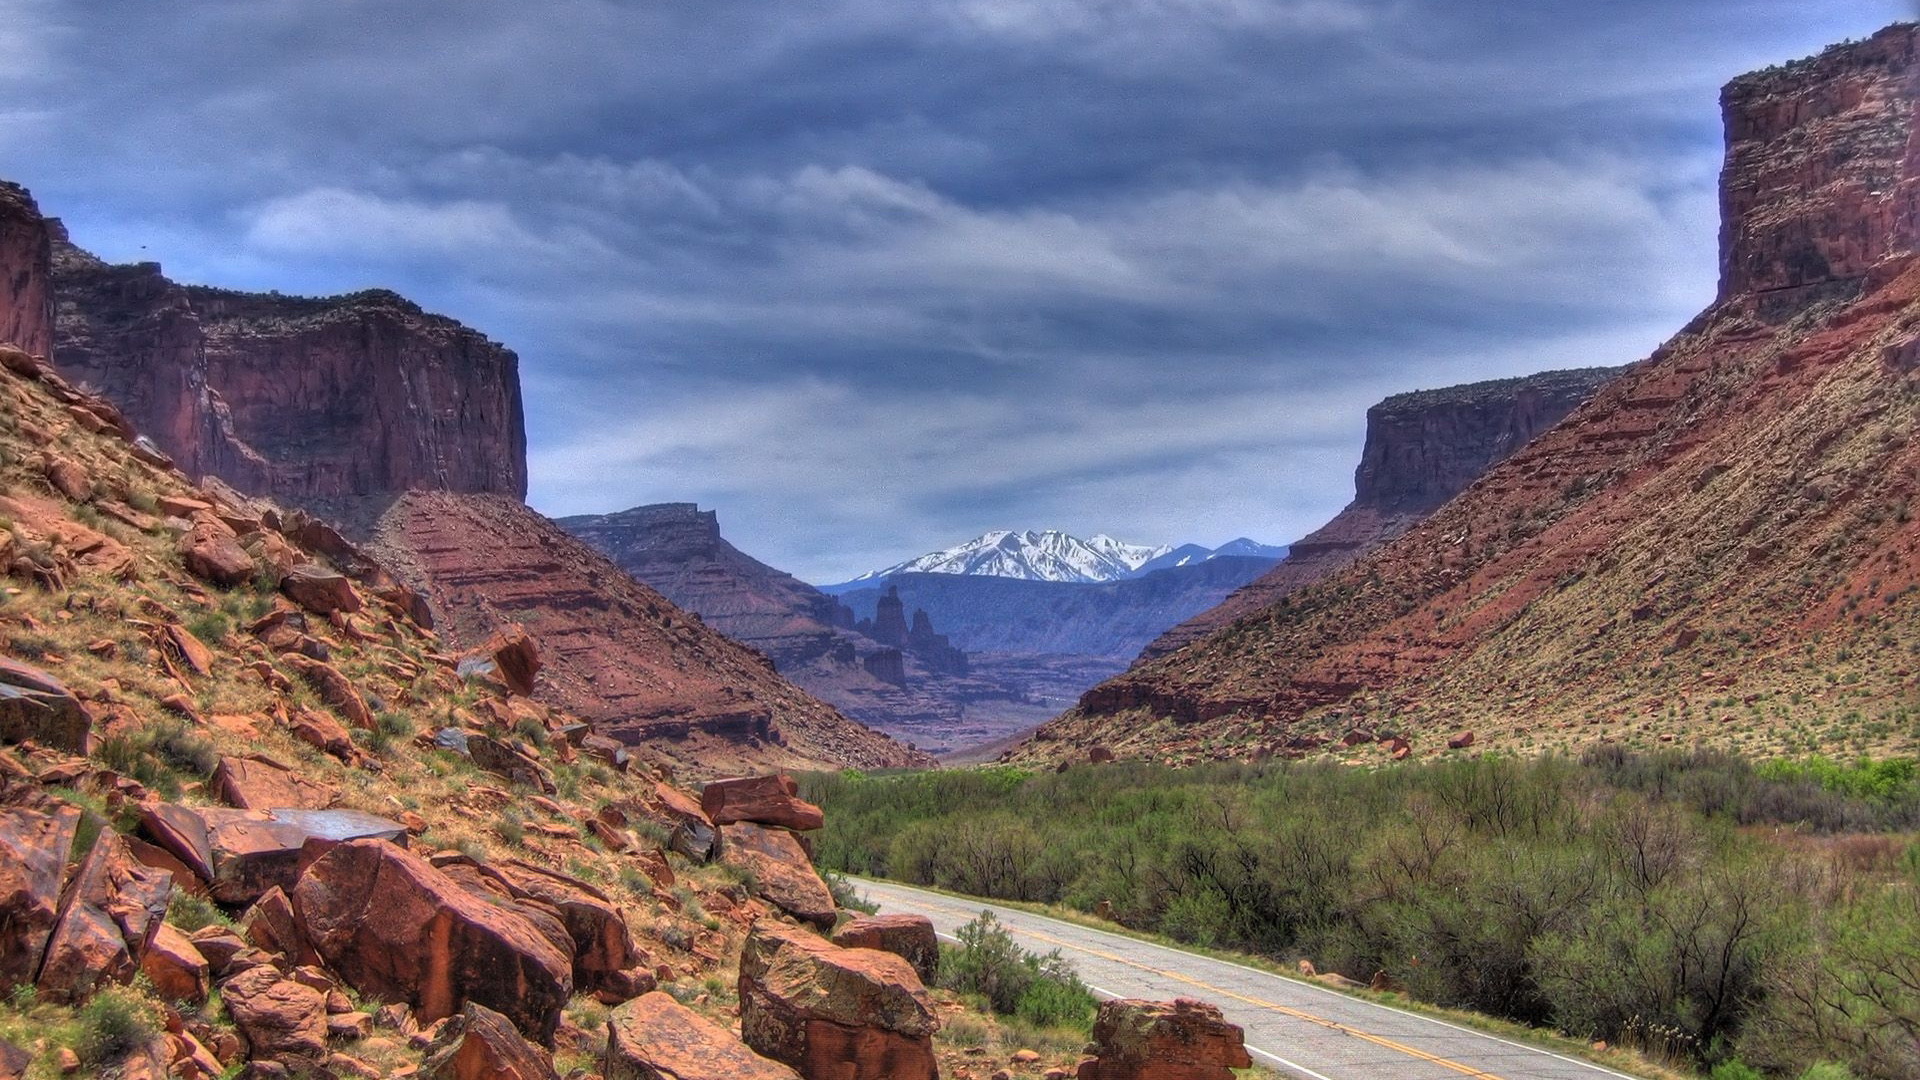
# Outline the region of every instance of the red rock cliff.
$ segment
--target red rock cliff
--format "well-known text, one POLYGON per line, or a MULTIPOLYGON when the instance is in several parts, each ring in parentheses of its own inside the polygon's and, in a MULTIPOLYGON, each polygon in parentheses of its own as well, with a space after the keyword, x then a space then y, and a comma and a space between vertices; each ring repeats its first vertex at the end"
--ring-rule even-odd
POLYGON ((1352 502, 1324 526, 1290 546, 1288 556, 1271 571, 1236 591, 1219 605, 1168 630, 1142 651, 1141 661, 1150 660, 1192 643, 1312 582, 1405 532, 1492 467, 1556 424, 1624 368, 1593 368, 1553 372, 1392 396, 1368 409, 1366 435, 1352 502))
POLYGON ((1724 93, 1728 132, 1720 298, 1667 344, 1397 540, 1177 651, 1097 687, 1015 756, 1056 758, 1097 742, 1125 754, 1177 758, 1311 752, 1351 728, 1404 732, 1418 753, 1442 752, 1452 733, 1475 730, 1474 747, 1527 751, 1605 741, 1645 747, 1692 742, 1756 753, 1806 753, 1815 737, 1853 752, 1910 753, 1904 716, 1912 697, 1913 654, 1920 649, 1920 396, 1920 272, 1914 202, 1920 179, 1920 94, 1913 65, 1920 27, 1901 25, 1819 56, 1735 80, 1724 93))
POLYGON ((194 475, 218 475, 244 490, 304 502, 393 494, 413 488, 524 495, 526 486, 524 422, 514 353, 454 320, 431 314, 392 293, 378 289, 325 299, 245 293, 176 284, 155 263, 111 266, 68 243, 61 229, 54 238, 54 284, 60 307, 54 361, 72 378, 92 384, 123 405, 133 422, 194 475))
POLYGON ((29 191, 18 185, 0 181, 0 343, 13 343, 33 355, 49 356, 52 350, 53 312, 50 238, 47 228, 29 191))

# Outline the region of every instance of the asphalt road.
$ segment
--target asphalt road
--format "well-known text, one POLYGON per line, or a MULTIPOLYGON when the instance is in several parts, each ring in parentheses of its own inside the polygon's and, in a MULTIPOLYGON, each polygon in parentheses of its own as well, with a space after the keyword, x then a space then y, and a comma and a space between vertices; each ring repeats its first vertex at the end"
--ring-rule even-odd
POLYGON ((1074 963, 1083 980, 1101 997, 1133 997, 1162 1000, 1188 996, 1213 1003, 1245 1030, 1247 1047, 1257 1063, 1302 1080, 1576 1080, 1626 1077, 1599 1065, 1436 1019, 1355 998, 1322 986, 1148 942, 992 904, 868 879, 857 879, 860 891, 887 913, 923 914, 943 937, 990 909, 1023 947, 1040 953, 1057 948, 1074 963))

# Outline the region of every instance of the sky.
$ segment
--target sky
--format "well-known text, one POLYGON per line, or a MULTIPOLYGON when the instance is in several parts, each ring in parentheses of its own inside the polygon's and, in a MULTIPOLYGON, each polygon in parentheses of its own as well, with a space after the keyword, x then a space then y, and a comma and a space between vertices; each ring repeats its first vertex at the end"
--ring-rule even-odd
POLYGON ((1713 297, 1722 82, 1916 14, 1906 0, 876 0, 399 4, 369 0, 202 0, 196 4, 0 0, 0 176, 26 184, 83 246, 116 261, 157 260, 179 280, 313 295, 387 286, 504 342, 520 355, 530 443, 531 505, 554 516, 681 500, 712 508, 735 545, 806 580, 833 582, 998 528, 1055 528, 1149 543, 1294 540, 1348 501, 1368 404, 1394 392, 1644 357, 1713 297))

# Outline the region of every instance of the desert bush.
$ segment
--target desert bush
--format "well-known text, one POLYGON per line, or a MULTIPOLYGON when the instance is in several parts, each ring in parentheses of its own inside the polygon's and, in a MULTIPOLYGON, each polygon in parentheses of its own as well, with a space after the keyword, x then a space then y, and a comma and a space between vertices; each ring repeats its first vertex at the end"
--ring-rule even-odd
POLYGON ((998 1014, 1018 1017, 1034 1026, 1090 1029, 1096 1001, 1058 949, 1041 956, 1022 949, 990 912, 985 912, 956 931, 959 946, 942 946, 939 985, 957 992, 981 997, 998 1014))
MULTIPOLYGON (((1087 911, 1104 901, 1124 924, 1186 941, 1292 960, 1301 956, 1363 980, 1383 968, 1418 997, 1645 1049, 1706 1068, 1739 1057, 1772 1075, 1793 1075, 1821 1061, 1842 1063, 1865 1080, 1920 1075, 1920 990, 1920 846, 1886 832, 1920 825, 1920 784, 1901 763, 1757 765, 1729 754, 1679 751, 1643 754, 1607 746, 1575 758, 1455 760, 1372 772, 1319 763, 1220 763, 1180 769, 1126 762, 1054 773, 1008 767, 920 774, 806 776, 802 793, 828 810, 816 851, 821 866, 1001 898, 1066 903, 1087 911)), ((975 927, 975 957, 950 970, 974 992, 1017 1007, 1021 970, 986 927, 975 927)))
POLYGON ((81 1033, 76 1052, 84 1063, 99 1066, 117 1063, 153 1038, 160 1030, 158 1011, 148 999, 132 988, 111 986, 97 993, 80 1008, 78 1015, 81 1033))

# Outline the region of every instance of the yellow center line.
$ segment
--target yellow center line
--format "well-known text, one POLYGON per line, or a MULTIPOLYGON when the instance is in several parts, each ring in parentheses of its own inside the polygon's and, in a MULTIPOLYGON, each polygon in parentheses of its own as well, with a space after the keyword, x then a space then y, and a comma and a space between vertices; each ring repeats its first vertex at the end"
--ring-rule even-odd
MULTIPOLYGON (((1066 949, 1081 951, 1101 958, 1291 1017, 1371 1043, 1453 1071, 1476 1080, 1503 1080, 1498 1076, 1393 1040, 1301 1010, 1263 999, 1240 994, 1179 973, 1162 969, 1082 944, 1072 942, 1029 928, 1020 928, 1019 932, 1066 949)), ((973 911, 915 899, 916 903, 959 916, 968 915, 973 911)))

